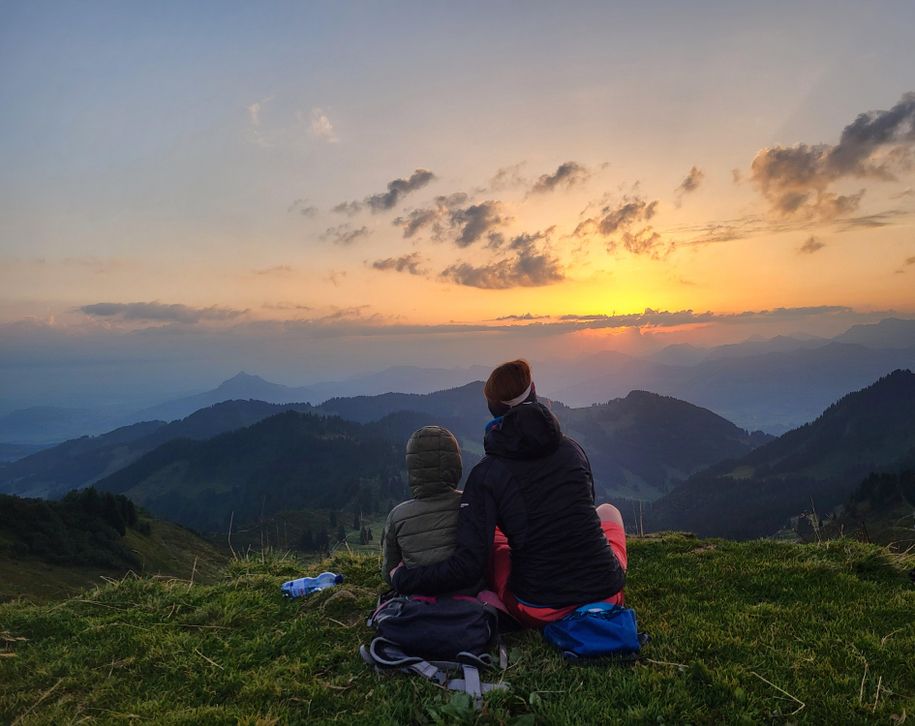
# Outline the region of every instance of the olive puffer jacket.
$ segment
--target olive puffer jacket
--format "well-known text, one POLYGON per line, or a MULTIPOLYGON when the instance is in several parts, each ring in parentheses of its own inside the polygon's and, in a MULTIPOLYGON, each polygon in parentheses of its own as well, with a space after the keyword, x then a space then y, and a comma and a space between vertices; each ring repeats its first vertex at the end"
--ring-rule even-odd
POLYGON ((390 582, 389 572, 402 561, 409 567, 436 563, 447 558, 454 549, 461 492, 456 489, 463 473, 460 449, 457 441, 451 432, 441 426, 427 426, 415 431, 406 445, 406 461, 410 486, 414 498, 397 505, 389 514, 384 528, 382 572, 386 581, 390 582))

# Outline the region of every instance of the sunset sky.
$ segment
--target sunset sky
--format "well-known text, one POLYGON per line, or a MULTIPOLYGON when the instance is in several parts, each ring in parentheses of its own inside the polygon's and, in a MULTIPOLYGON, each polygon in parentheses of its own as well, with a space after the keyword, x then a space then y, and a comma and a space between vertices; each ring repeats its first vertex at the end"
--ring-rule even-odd
POLYGON ((908 3, 500 3, 60 3, 4 2, 0 15, 0 400, 18 404, 54 395, 140 386, 149 393, 210 385, 242 368, 295 385, 401 364, 460 366, 522 355, 566 355, 608 348, 637 353, 672 342, 707 344, 782 333, 834 335, 857 322, 915 315, 915 5, 908 3))

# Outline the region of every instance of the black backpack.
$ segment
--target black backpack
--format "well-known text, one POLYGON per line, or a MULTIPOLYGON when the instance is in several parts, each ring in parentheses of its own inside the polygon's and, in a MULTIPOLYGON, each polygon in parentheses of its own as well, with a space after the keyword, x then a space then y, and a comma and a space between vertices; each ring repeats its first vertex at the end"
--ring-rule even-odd
MULTIPOLYGON (((360 646, 360 657, 379 672, 391 670, 417 674, 450 689, 466 692, 479 704, 483 694, 497 688, 507 688, 507 683, 481 683, 480 671, 495 668, 496 663, 488 651, 498 644, 498 617, 494 608, 471 596, 428 597, 412 597, 396 596, 381 602, 367 623, 376 630, 377 636, 367 645, 360 646), (464 677, 451 677, 455 672, 461 673, 464 677)), ((500 666, 506 667, 504 649, 500 648, 500 666)))

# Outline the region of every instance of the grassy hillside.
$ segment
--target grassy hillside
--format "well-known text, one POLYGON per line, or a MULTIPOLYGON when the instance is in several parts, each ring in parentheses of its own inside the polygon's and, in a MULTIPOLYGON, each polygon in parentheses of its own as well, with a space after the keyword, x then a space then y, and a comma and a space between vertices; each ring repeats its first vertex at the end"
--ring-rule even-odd
POLYGON ((283 601, 277 588, 282 579, 302 573, 303 564, 276 556, 235 561, 222 581, 208 586, 176 580, 126 578, 54 605, 0 604, 0 723, 156 721, 162 723, 477 723, 500 724, 648 722, 703 723, 855 723, 900 721, 915 712, 915 620, 915 590, 903 572, 914 563, 875 546, 844 540, 808 546, 766 541, 736 543, 672 535, 631 542, 628 599, 653 639, 636 667, 571 667, 531 632, 508 635, 510 691, 489 696, 482 712, 474 715, 464 700, 416 678, 376 675, 360 662, 355 649, 370 636, 363 622, 381 588, 376 557, 342 554, 308 569, 337 569, 347 576, 345 585, 301 601, 283 601))
POLYGON ((105 578, 121 578, 129 571, 135 571, 147 576, 157 575, 190 578, 193 570, 196 582, 210 583, 220 578, 227 558, 207 542, 189 530, 172 523, 149 519, 149 532, 144 532, 128 529, 122 543, 138 559, 139 567, 101 567, 93 565, 56 564, 34 556, 13 555, 0 549, 0 602, 17 599, 40 601, 69 596, 100 583, 105 578))

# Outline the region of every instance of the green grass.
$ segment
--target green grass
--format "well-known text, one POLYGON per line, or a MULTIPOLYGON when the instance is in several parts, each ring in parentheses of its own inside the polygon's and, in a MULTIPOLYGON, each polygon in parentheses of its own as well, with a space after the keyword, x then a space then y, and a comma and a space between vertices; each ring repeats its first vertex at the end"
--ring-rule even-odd
MULTIPOLYGON (((147 576, 160 575, 190 578, 192 573, 196 582, 211 583, 221 579, 226 557, 207 542, 189 530, 175 524, 158 520, 149 520, 150 530, 147 535, 129 528, 123 543, 140 558, 143 574, 147 576)), ((39 601, 69 596, 102 582, 104 578, 122 578, 124 570, 114 570, 91 566, 64 565, 52 564, 34 557, 26 557, 0 552, 0 602, 11 600, 39 601)))
POLYGON ((508 635, 510 692, 490 695, 478 714, 463 700, 417 678, 375 675, 357 658, 357 647, 371 636, 363 622, 381 589, 377 557, 343 552, 307 568, 342 570, 346 584, 299 601, 283 601, 277 588, 282 580, 302 573, 303 564, 289 558, 270 556, 233 561, 221 582, 205 586, 176 580, 126 578, 55 604, 0 604, 0 722, 45 723, 153 721, 159 723, 349 723, 360 724, 437 723, 535 724, 540 723, 887 723, 915 714, 915 593, 904 572, 914 562, 872 545, 840 540, 813 546, 764 541, 738 543, 670 535, 631 541, 628 599, 652 638, 641 663, 632 667, 570 667, 533 632, 508 635))

